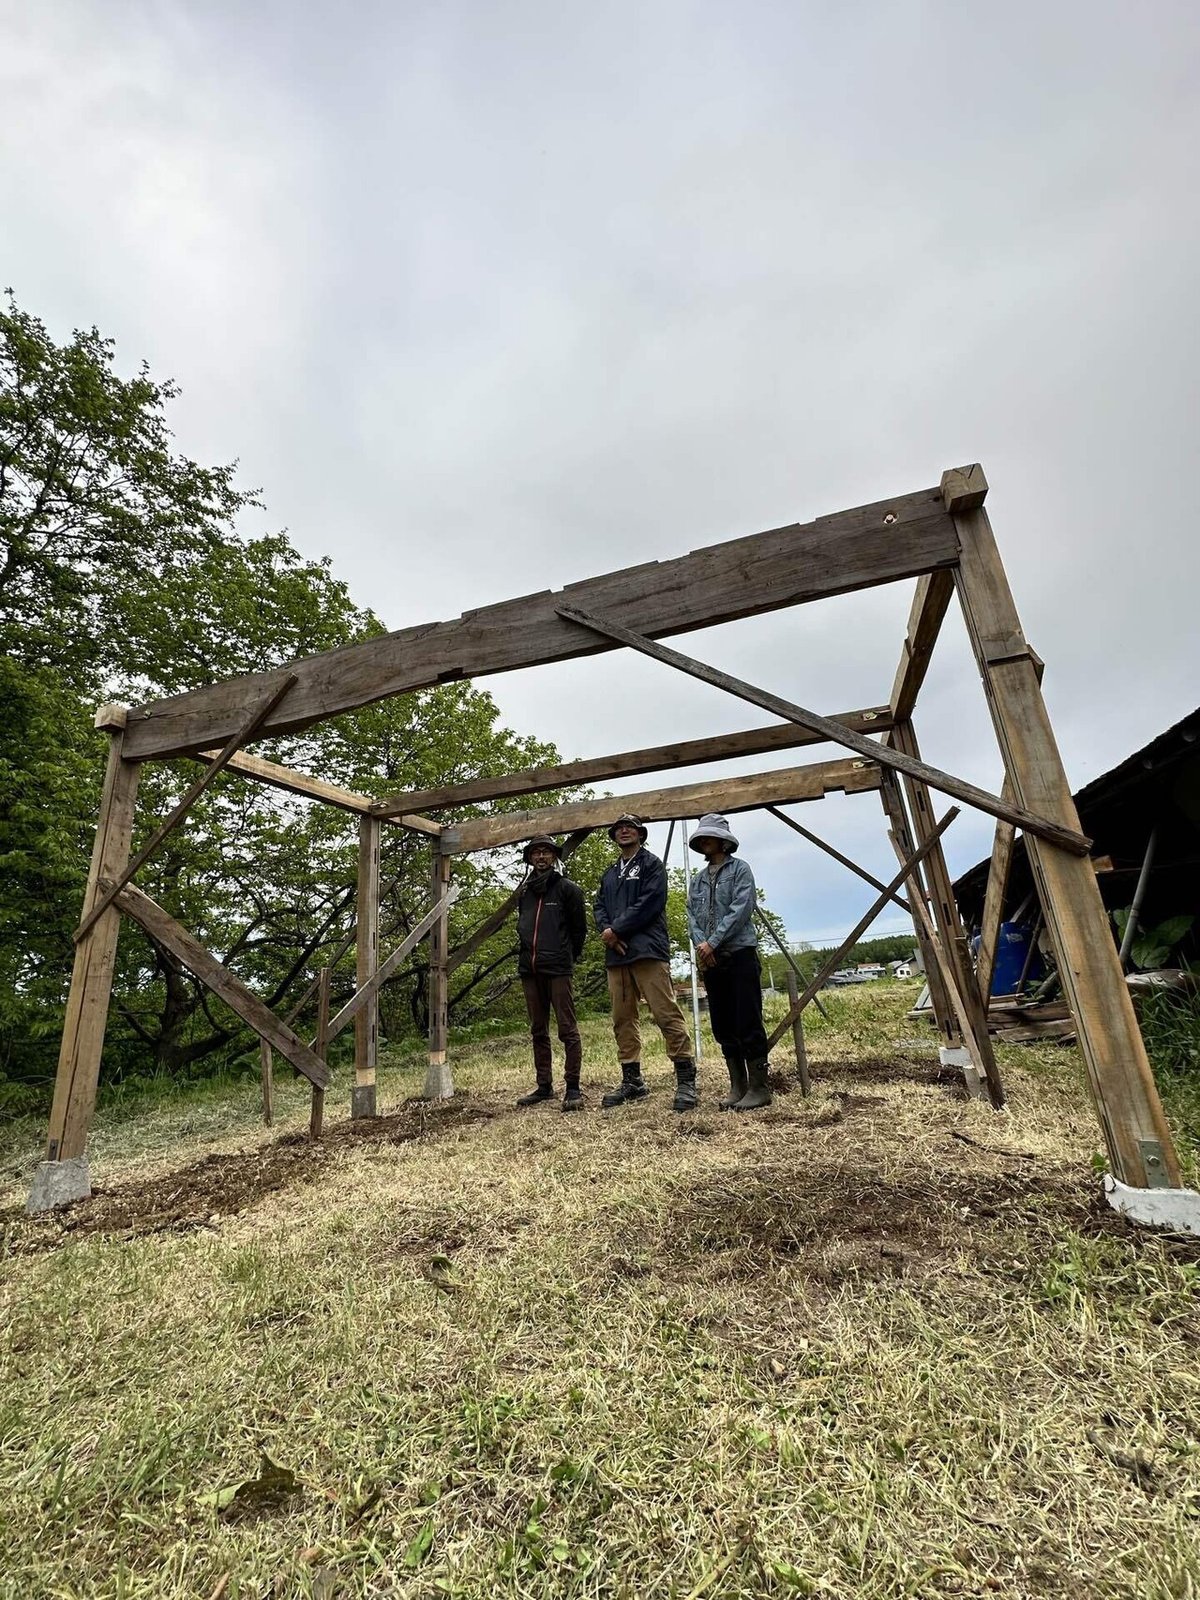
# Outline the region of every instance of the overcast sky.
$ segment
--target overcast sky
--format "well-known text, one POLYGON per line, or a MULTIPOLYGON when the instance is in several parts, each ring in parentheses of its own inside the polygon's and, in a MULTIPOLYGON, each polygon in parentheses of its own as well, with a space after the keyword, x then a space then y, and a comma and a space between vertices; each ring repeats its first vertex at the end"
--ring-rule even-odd
MULTIPOLYGON (((992 485, 988 503, 1028 635, 1047 662, 1045 688, 1074 787, 1096 776, 1200 701, 1196 473, 1200 256, 1200 7, 1192 0, 905 3, 565 3, 555 0, 348 4, 0 0, 0 265, 5 283, 61 337, 92 322, 117 339, 120 359, 183 385, 173 416, 179 447, 202 462, 233 459, 306 556, 330 555, 355 596, 394 628, 936 483, 945 467, 980 459, 992 485)), ((665 667, 622 655, 486 680, 506 720, 576 757, 758 725, 770 718, 665 667)), ((816 710, 833 711, 887 699, 912 592, 908 583, 691 636, 686 648, 816 710)), ((872 895, 768 816, 738 819, 759 882, 797 937, 845 932, 872 895)), ((917 716, 927 758, 998 790, 1000 764, 958 618, 952 614, 917 716)), ((803 821, 885 876, 893 863, 874 796, 798 808, 803 821)), ((967 812, 946 839, 955 873, 987 851, 992 822, 967 812)), ((722 776, 811 757, 728 763, 722 776)))

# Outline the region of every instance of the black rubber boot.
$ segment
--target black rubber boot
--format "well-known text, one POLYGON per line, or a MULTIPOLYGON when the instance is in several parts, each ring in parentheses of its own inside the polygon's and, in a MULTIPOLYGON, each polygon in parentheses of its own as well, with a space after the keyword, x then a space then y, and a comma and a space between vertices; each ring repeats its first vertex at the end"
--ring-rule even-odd
POLYGON ((567 1085, 562 1104, 562 1111, 565 1113, 584 1109, 585 1103, 580 1087, 576 1085, 567 1085))
POLYGON ((768 1085, 769 1063, 767 1058, 747 1062, 748 1090, 733 1108, 739 1112, 761 1109, 772 1104, 773 1097, 768 1085))
POLYGON ((529 1093, 518 1098, 515 1104, 519 1107, 528 1107, 552 1098, 553 1094, 553 1088, 551 1084, 539 1084, 529 1093))
POLYGON ((602 1108, 610 1108, 647 1097, 649 1091, 642 1078, 640 1062, 621 1063, 622 1082, 618 1088, 602 1097, 602 1108))
POLYGON ((748 1087, 746 1064, 741 1057, 726 1056, 725 1058, 730 1080, 729 1094, 719 1102, 719 1110, 726 1111, 735 1108, 738 1101, 746 1094, 748 1087))
POLYGON ((690 1058, 682 1058, 674 1062, 676 1081, 676 1091, 672 1106, 672 1111, 679 1112, 695 1110, 698 1105, 695 1061, 690 1058))

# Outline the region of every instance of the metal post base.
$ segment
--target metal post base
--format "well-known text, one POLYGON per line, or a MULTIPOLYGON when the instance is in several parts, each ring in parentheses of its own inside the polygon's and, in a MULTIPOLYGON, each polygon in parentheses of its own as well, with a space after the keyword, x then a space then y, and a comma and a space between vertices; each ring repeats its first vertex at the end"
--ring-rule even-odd
POLYGON ((1104 1195, 1110 1206, 1136 1223, 1200 1235, 1200 1193, 1191 1189, 1155 1188, 1139 1188, 1125 1185, 1110 1174, 1104 1174, 1104 1195))
POLYGON ((354 1085, 351 1090, 351 1119, 356 1120, 377 1117, 376 1084, 354 1085))
POLYGON ((972 1062, 970 1052, 964 1046, 954 1047, 940 1046, 939 1051, 939 1062, 944 1067, 955 1067, 961 1071, 964 1083, 970 1098, 984 1100, 988 1098, 986 1085, 982 1075, 972 1062))
POLYGON ((40 1162, 35 1174, 26 1206, 27 1214, 34 1215, 68 1205, 91 1196, 90 1170, 87 1156, 40 1162))

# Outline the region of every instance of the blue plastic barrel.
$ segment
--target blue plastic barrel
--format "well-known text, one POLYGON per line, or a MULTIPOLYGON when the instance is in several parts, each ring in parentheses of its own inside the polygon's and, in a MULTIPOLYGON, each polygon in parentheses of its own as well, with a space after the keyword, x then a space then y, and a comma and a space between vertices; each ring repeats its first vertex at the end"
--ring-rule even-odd
MULTIPOLYGON (((1000 925, 990 991, 991 995, 1006 995, 1015 993, 1026 961, 1032 929, 1024 924, 1005 922, 1000 925)), ((1026 978, 1027 985, 1039 980, 1045 975, 1044 963, 1036 950, 1030 960, 1026 978)))

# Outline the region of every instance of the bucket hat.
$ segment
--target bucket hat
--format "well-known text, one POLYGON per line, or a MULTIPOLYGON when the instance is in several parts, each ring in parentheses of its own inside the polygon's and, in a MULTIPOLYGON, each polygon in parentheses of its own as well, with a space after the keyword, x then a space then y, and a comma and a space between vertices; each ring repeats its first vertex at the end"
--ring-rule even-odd
POLYGON ((562 848, 553 838, 546 834, 539 834, 530 839, 523 850, 522 859, 527 864, 531 864, 531 855, 535 847, 546 847, 552 850, 560 862, 562 858, 562 848))
POLYGON ((615 842, 616 831, 619 826, 626 824, 633 826, 639 833, 641 841, 644 845, 648 837, 648 829, 637 815, 630 813, 626 813, 618 817, 608 830, 609 838, 615 842))
POLYGON ((711 838, 721 841, 729 854, 736 852, 739 846, 739 841, 731 831, 727 819, 719 814, 713 813, 702 816, 688 842, 691 849, 699 851, 699 841, 704 838, 711 838))

